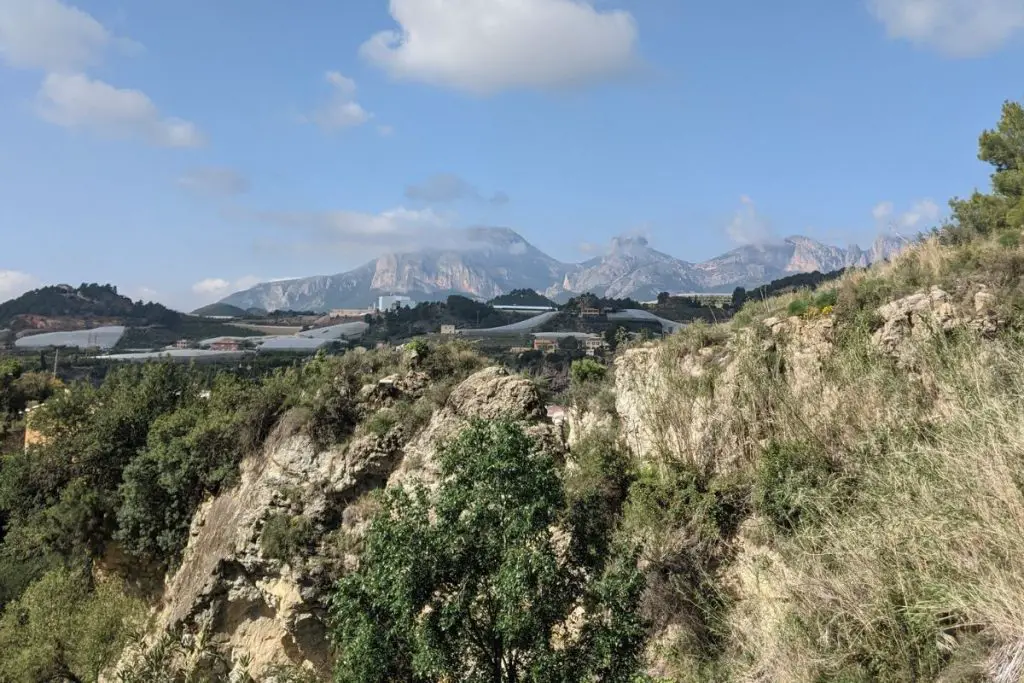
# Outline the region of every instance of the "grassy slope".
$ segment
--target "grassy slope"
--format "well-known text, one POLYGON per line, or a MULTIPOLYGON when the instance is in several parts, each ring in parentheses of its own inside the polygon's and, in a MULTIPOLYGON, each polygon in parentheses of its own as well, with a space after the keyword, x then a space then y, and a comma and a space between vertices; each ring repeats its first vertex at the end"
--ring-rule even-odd
POLYGON ((728 326, 696 326, 654 348, 665 390, 654 392, 646 413, 659 440, 656 461, 642 474, 649 489, 663 492, 658 506, 629 505, 622 528, 642 543, 651 571, 652 615, 663 636, 650 648, 655 668, 669 680, 901 681, 906 680, 981 680, 982 672, 1002 671, 1016 681, 1021 673, 1012 656, 1024 633, 1024 343, 1019 332, 1024 251, 992 240, 981 240, 953 249, 929 242, 889 264, 846 276, 826 287, 834 297, 797 293, 750 305, 728 326), (973 295, 982 284, 995 296, 1001 332, 986 336, 968 330, 920 335, 902 345, 900 361, 884 354, 871 341, 879 305, 935 285, 943 288, 957 309, 973 315, 973 295), (806 308, 812 312, 774 337, 761 321, 806 308), (837 302, 833 311, 815 315, 814 299, 837 302), (689 363, 704 368, 699 379, 680 369, 689 363))

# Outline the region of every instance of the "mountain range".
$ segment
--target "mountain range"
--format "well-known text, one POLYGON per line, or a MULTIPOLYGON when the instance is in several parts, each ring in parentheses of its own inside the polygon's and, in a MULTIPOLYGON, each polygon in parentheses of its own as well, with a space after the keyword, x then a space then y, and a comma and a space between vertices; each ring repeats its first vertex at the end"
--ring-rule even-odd
POLYGON ((247 308, 327 311, 336 308, 364 308, 382 294, 402 294, 417 300, 433 300, 455 293, 488 300, 515 289, 533 289, 560 302, 585 292, 613 298, 654 299, 661 292, 730 292, 737 287, 749 288, 795 273, 819 271, 825 273, 843 268, 864 266, 894 256, 906 243, 894 237, 879 236, 870 248, 830 246, 807 237, 795 236, 767 244, 742 246, 703 263, 686 262, 652 248, 643 237, 615 237, 604 254, 579 264, 562 263, 546 254, 509 228, 471 228, 459 248, 425 249, 404 253, 388 253, 353 270, 343 273, 264 283, 228 296, 221 303, 247 308))

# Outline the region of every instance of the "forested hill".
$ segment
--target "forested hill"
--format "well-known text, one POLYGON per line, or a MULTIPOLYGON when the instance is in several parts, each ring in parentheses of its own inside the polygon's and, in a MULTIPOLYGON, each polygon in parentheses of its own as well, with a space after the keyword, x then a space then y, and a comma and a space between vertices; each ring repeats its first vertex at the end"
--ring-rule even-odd
POLYGON ((156 324, 174 327, 180 323, 181 315, 157 303, 134 302, 129 298, 120 294, 115 286, 108 284, 83 284, 76 288, 69 285, 49 286, 30 291, 15 299, 0 304, 0 327, 18 327, 19 318, 26 316, 39 316, 47 318, 64 317, 110 319, 115 318, 125 323, 142 324, 156 324))
POLYGON ((503 294, 495 298, 488 302, 491 306, 508 306, 512 305, 523 306, 549 306, 553 308, 558 307, 555 302, 531 289, 516 289, 508 293, 503 294))

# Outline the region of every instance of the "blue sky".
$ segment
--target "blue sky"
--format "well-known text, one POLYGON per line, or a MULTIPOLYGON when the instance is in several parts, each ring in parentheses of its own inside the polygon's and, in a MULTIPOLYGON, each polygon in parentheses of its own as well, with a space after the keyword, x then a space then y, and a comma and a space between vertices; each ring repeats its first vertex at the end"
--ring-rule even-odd
POLYGON ((940 220, 949 197, 987 186, 987 168, 976 160, 977 135, 996 121, 1002 101, 1022 98, 1020 68, 1024 61, 1023 0, 591 0, 304 0, 298 4, 271 0, 0 0, 0 300, 42 283, 113 282, 129 295, 189 308, 260 280, 345 271, 392 247, 436 243, 449 229, 480 224, 512 227, 541 249, 565 261, 589 258, 618 233, 644 233, 654 247, 690 261, 702 260, 747 242, 800 233, 838 244, 870 242, 881 230, 926 228, 940 220))

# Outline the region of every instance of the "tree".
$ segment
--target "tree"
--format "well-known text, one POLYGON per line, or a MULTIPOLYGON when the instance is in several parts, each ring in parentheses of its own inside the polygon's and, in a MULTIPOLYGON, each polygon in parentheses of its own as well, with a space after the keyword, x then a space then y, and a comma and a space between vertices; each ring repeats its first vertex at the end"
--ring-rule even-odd
POLYGON ((333 634, 340 651, 336 681, 454 681, 485 682, 602 680, 628 682, 637 668, 646 626, 636 614, 643 585, 633 554, 587 553, 599 543, 588 535, 604 526, 586 524, 591 515, 573 514, 554 461, 514 424, 475 422, 440 452, 441 483, 433 500, 422 487, 389 489, 368 531, 360 568, 342 579, 332 605, 333 634))
POLYGON ((737 287, 732 294, 731 304, 734 309, 738 310, 742 307, 746 300, 747 294, 745 288, 741 287, 737 287))
POLYGON ((664 305, 668 303, 670 299, 670 294, 667 292, 660 292, 657 296, 657 303, 660 305, 664 305))
POLYGON ((557 342, 559 350, 572 352, 580 350, 580 341, 574 336, 560 337, 557 342))
POLYGON ((592 382, 599 382, 603 381, 607 374, 607 367, 591 358, 583 358, 572 362, 570 369, 570 376, 573 384, 580 385, 592 382))
POLYGON ((96 681, 101 671, 112 662, 126 644, 133 630, 141 626, 145 616, 145 606, 141 601, 128 596, 123 585, 113 580, 96 584, 91 591, 87 576, 60 569, 50 572, 34 584, 16 601, 7 606, 0 621, 0 676, 2 681, 96 681))
POLYGON ((979 159, 992 165, 995 169, 992 175, 993 194, 974 193, 968 200, 954 199, 950 202, 953 224, 943 230, 945 236, 956 241, 966 239, 975 234, 986 234, 1008 230, 1019 230, 1024 228, 1024 107, 1019 103, 1007 101, 1002 108, 1002 115, 996 129, 983 132, 979 139, 979 159))

